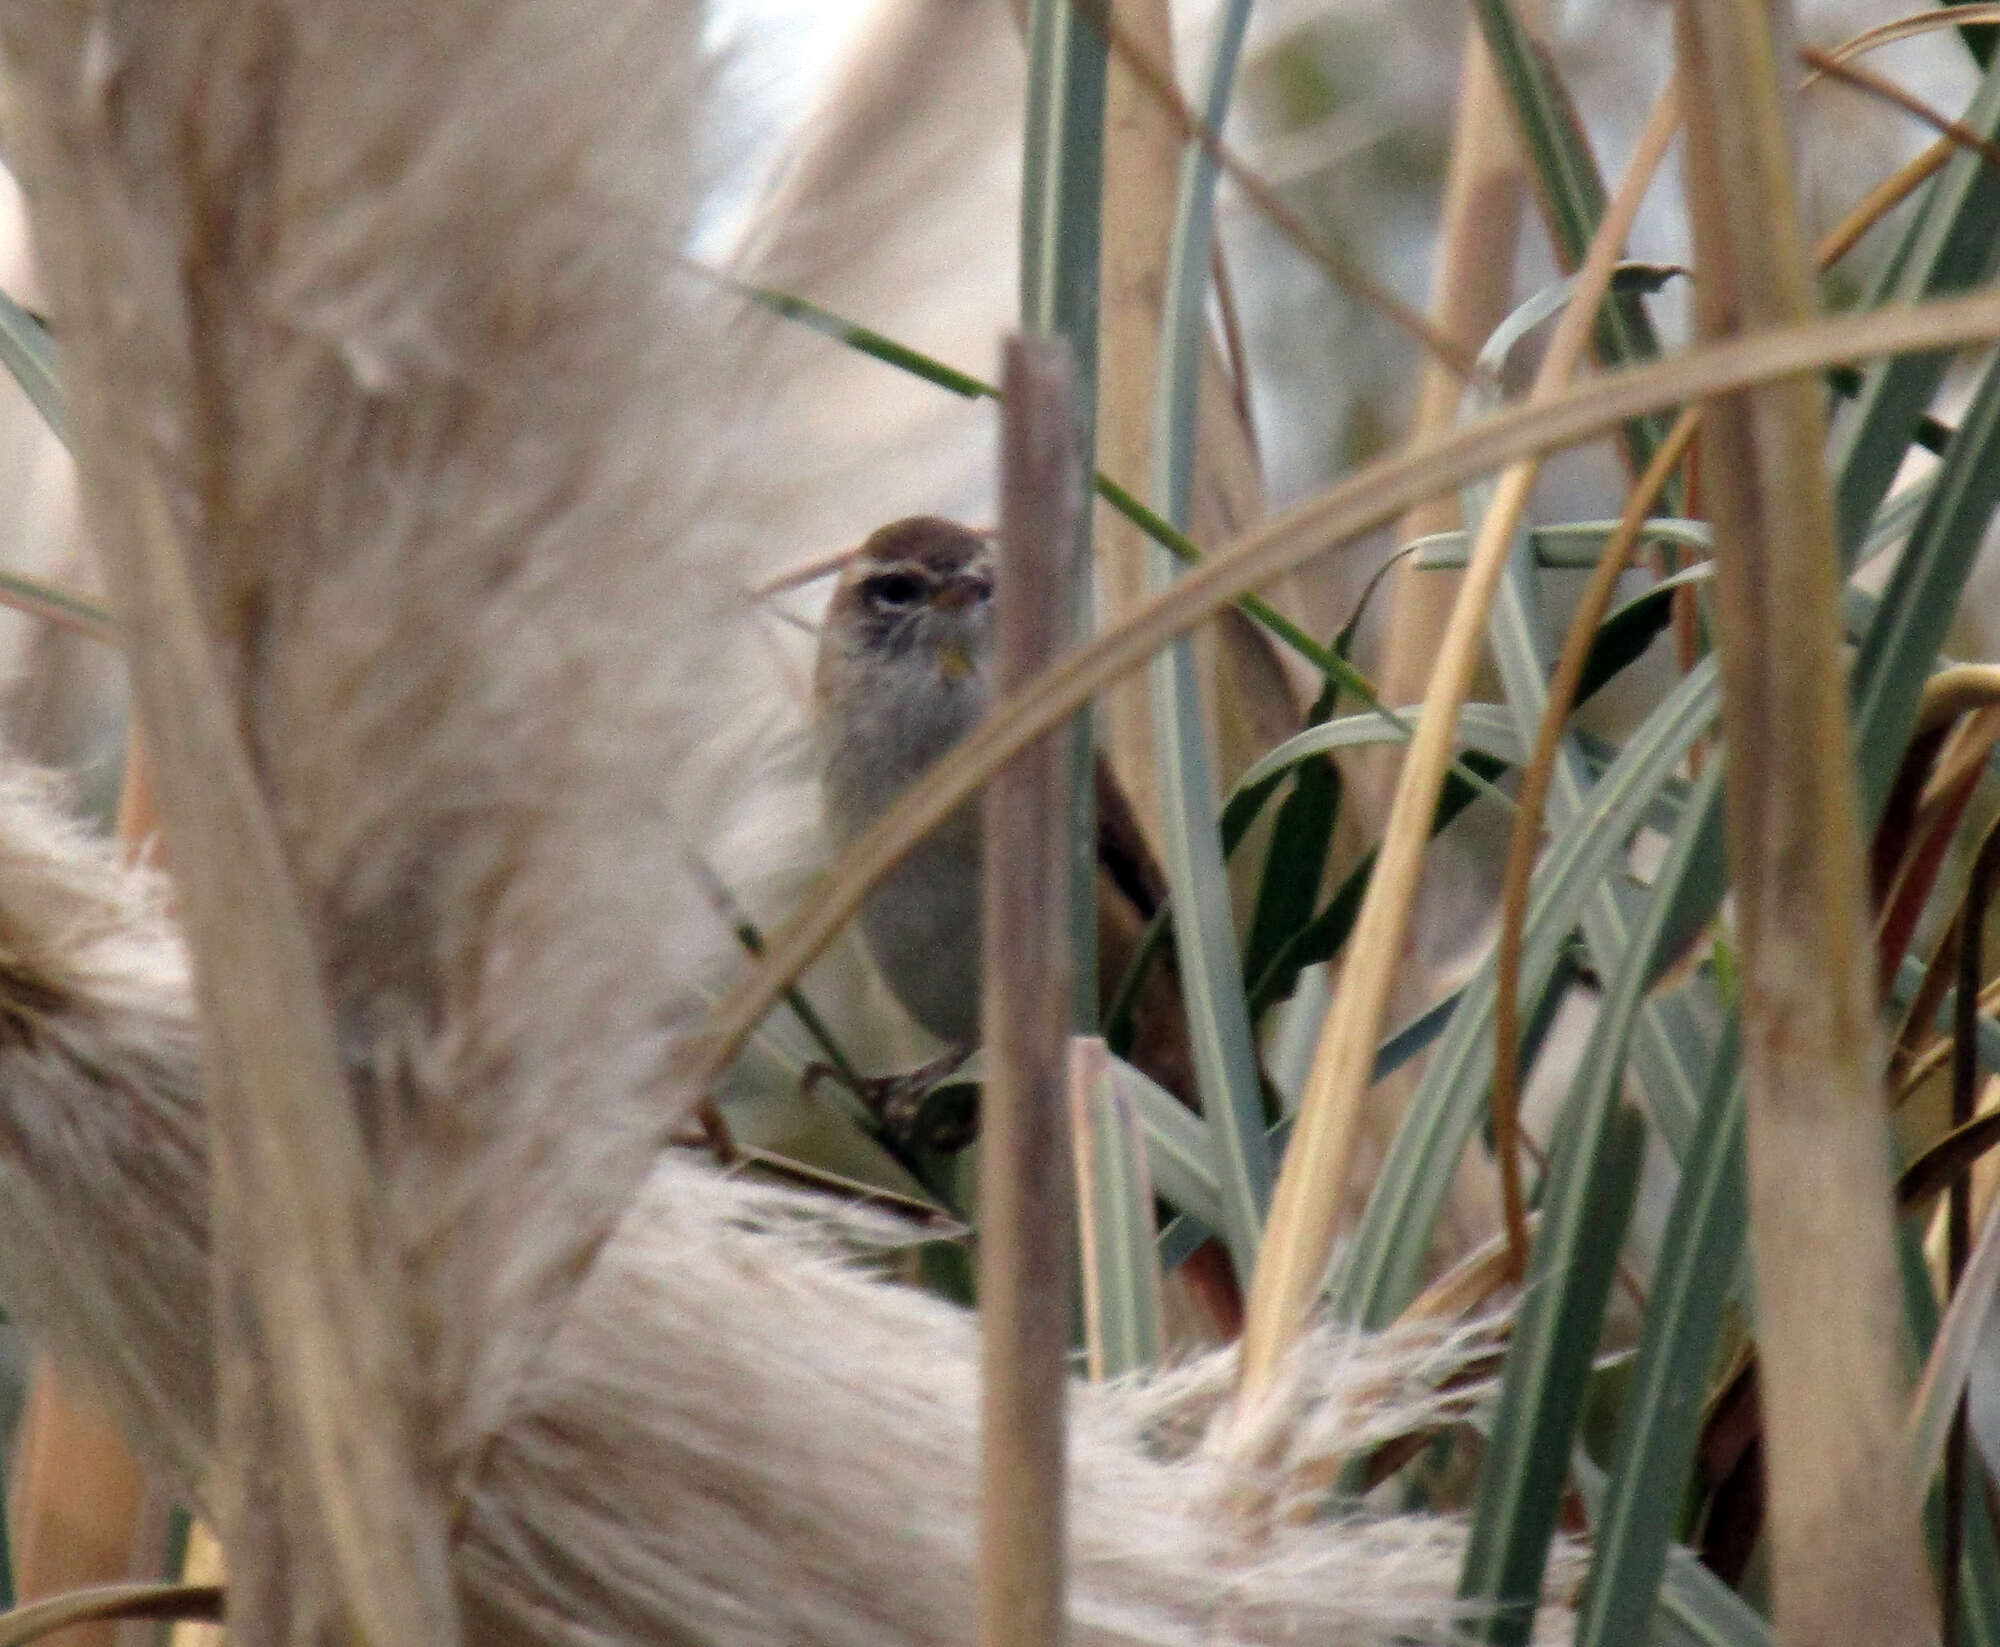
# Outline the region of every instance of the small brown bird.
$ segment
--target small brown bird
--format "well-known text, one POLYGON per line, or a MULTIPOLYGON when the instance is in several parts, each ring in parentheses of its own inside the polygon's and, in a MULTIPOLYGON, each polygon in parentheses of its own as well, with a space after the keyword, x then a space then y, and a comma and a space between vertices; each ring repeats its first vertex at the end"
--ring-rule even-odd
MULTIPOLYGON (((992 701, 993 573, 991 549, 980 536, 941 518, 921 517, 888 525, 872 535, 842 573, 822 627, 814 684, 826 821, 835 842, 843 848, 984 717, 992 701)), ((966 1051, 978 1042, 981 875, 979 808, 969 803, 914 848, 869 897, 860 920, 870 956, 899 1001, 933 1036, 966 1051)))
MULTIPOLYGON (((983 718, 993 701, 993 552, 985 537, 945 518, 916 516, 879 528, 845 566, 822 624, 814 687, 826 822, 836 843, 844 847, 983 718)), ((962 1055, 979 1041, 982 871, 980 808, 972 801, 916 846, 869 896, 859 921, 870 954, 891 991, 916 1020, 962 1055)), ((1165 882, 1125 797, 1100 755, 1094 772, 1099 844, 1097 889, 1100 1007, 1106 1007, 1165 896, 1165 882)), ((1179 978, 1170 947, 1152 965, 1133 1007, 1132 1063, 1191 1108, 1199 1107, 1179 978)), ((1240 1320, 1240 1302, 1226 1255, 1211 1241, 1190 1262, 1187 1273, 1221 1334, 1229 1337, 1240 1320)))
MULTIPOLYGON (((841 575, 822 628, 815 683, 827 825, 843 847, 984 717, 992 701, 994 563, 987 539, 947 519, 916 516, 881 528, 868 539, 841 575)), ((870 954, 894 994, 918 1022, 947 1044, 968 1049, 978 1041, 981 871, 979 807, 970 803, 915 848, 871 895, 860 919, 870 954)), ((1100 971, 1109 995, 1165 894, 1164 882, 1122 792, 1100 756, 1095 768, 1099 843, 1100 971)), ((1168 962, 1138 1005, 1141 1047, 1167 1054, 1147 1073, 1185 1098, 1193 1096, 1177 987, 1168 962)))

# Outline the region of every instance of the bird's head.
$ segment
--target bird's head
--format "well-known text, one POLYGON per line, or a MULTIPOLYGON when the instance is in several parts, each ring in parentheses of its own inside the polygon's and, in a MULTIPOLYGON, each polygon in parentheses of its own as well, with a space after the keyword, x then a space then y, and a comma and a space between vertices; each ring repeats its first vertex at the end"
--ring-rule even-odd
POLYGON ((862 674, 886 690, 984 699, 989 691, 993 644, 993 552, 985 536, 943 518, 925 516, 895 522, 873 533, 843 571, 823 623, 818 685, 823 699, 852 690, 862 674))

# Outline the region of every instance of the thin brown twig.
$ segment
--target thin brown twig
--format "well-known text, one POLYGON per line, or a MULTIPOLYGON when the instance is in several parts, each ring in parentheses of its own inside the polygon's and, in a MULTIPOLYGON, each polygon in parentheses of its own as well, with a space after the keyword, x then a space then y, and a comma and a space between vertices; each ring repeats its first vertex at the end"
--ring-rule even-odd
MULTIPOLYGON (((1526 1272, 1528 1244, 1527 1218, 1521 1182, 1518 1061, 1521 934, 1524 925, 1528 884, 1561 731, 1582 674, 1592 636, 1656 499, 1684 452, 1693 432, 1685 412, 1665 443, 1653 457, 1596 569, 1566 639, 1540 726, 1535 754, 1523 778, 1511 839, 1503 895, 1496 1000, 1496 1035, 1491 1112, 1511 1267, 1516 1280, 1526 1272)), ((1605 220, 1632 220, 1679 123, 1678 102, 1670 90, 1660 98, 1605 220)))
MULTIPOLYGON (((1940 1032, 1910 1062, 1901 1082, 1891 1098, 1890 1108, 1898 1108, 1950 1058, 1953 1042, 1950 1034, 1940 1032)), ((2000 1009, 2000 977, 1988 983, 1979 993, 1978 1010, 1984 1016, 2000 1009)))
POLYGON ((1891 104, 1925 124, 1956 145, 1979 154, 1988 166, 2000 172, 2000 147, 1959 120, 1944 115, 1887 78, 1844 61, 1819 47, 1801 46, 1798 56, 1819 74, 1834 79, 1891 104))
POLYGON ((1816 264, 1823 271, 1842 259, 1872 226, 1931 177, 1957 152, 1958 145, 1948 138, 1941 138, 1872 188, 1815 247, 1816 264))
POLYGON ((1253 455, 1257 455, 1257 435, 1251 407, 1249 361, 1232 279, 1221 243, 1218 238, 1211 246, 1213 281, 1228 366, 1233 405, 1253 455))
POLYGON ((1520 979, 1528 892, 1540 841, 1543 813, 1561 740, 1599 624, 1662 489, 1685 456, 1701 423, 1699 407, 1684 409, 1636 483, 1574 614, 1550 685, 1533 755, 1522 776, 1502 883, 1500 924, 1496 955, 1495 1056, 1491 1102, 1495 1149, 1501 1173, 1504 1213, 1517 1264, 1525 1265, 1525 1218, 1518 1161, 1519 1113, 1520 979))
POLYGON ((858 543, 816 554, 770 575, 749 587, 749 593, 753 599, 763 600, 837 574, 860 550, 858 543))

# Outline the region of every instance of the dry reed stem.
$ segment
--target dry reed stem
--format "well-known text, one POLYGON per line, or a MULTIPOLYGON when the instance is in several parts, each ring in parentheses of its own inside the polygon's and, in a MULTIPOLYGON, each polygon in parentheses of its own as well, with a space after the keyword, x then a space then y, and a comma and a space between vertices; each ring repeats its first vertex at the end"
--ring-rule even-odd
MULTIPOLYGON (((1302 1332, 1325 1274, 1351 1170, 1352 1154, 1399 954, 1406 934, 1444 773, 1451 761, 1456 723, 1483 645, 1488 611, 1539 469, 1539 456, 1512 463, 1503 473, 1479 530, 1425 698, 1424 713, 1406 753, 1388 823, 1349 948, 1362 964, 1349 967, 1321 1034, 1274 1194, 1263 1247, 1247 1304, 1239 1403, 1247 1434, 1256 1432, 1256 1409, 1275 1382, 1282 1359, 1302 1332)), ((1606 211, 1537 373, 1527 404, 1542 405, 1559 393, 1584 356, 1600 302, 1637 211, 1643 187, 1624 189, 1606 211)), ((1658 100, 1641 152, 1663 152, 1676 120, 1672 87, 1658 100)))
MULTIPOLYGON (((1173 64, 1172 13, 1165 0, 1111 0, 1118 42, 1107 63, 1098 350, 1097 468, 1132 493, 1146 494, 1156 438, 1154 415, 1165 296, 1183 157, 1184 125, 1134 63, 1173 64)), ((1297 725, 1303 700, 1318 690, 1318 674, 1274 645, 1262 629, 1226 612, 1196 638, 1203 722, 1226 782, 1297 725)), ((1202 339, 1189 531, 1209 541, 1243 530, 1264 512, 1262 477, 1240 395, 1213 338, 1202 339)), ((1148 680, 1137 675, 1104 695, 1098 738, 1149 843, 1157 852, 1165 835, 1148 680)), ((1151 593, 1153 542, 1139 527, 1101 500, 1095 506, 1093 545, 1097 618, 1105 626, 1119 622, 1151 593)), ((1226 291, 1220 245, 1211 248, 1217 292, 1226 291)), ((1298 607, 1281 588, 1267 592, 1289 611, 1298 607)))
MULTIPOLYGON (((1777 1629, 1782 1643, 1928 1643, 1937 1624, 1913 1506, 1904 1484, 1902 1331, 1860 826, 1849 749, 1831 498, 1823 468, 1824 390, 1809 377, 1795 376, 1708 401, 1704 479, 1715 535, 1731 866, 1742 952, 1749 1195, 1777 1629)), ((1696 325, 1705 338, 1801 321, 1817 306, 1792 175, 1791 18, 1781 0, 1678 0, 1676 36, 1689 109, 1687 191, 1697 254, 1696 325)))
POLYGON ((870 891, 916 841, 935 828, 983 784, 994 769, 1114 681, 1229 602, 1303 562, 1392 519, 1415 502, 1530 453, 1553 451, 1604 435, 1635 416, 1764 381, 1885 355, 1968 346, 2000 337, 2000 293, 1985 292, 1766 329, 1639 367, 1610 372, 1539 404, 1502 410, 1422 449, 1388 455, 1213 552, 1119 626, 1073 649, 1026 690, 1011 696, 847 849, 806 910, 772 937, 764 960, 741 978, 711 1012, 700 1057, 689 1066, 696 1084, 713 1083, 793 979, 835 939, 870 891))
MULTIPOLYGON (((988 786, 984 810, 983 1028, 988 1074, 983 1087, 980 1168, 982 1398, 978 1634, 980 1647, 1058 1647, 1067 1634, 1065 1436, 1072 1198, 1065 1077, 1071 988, 1068 757, 1064 739, 1051 735, 1023 750, 988 786)), ((1020 688, 1043 672, 1067 640, 1084 505, 1069 352, 1058 339, 1014 337, 1005 350, 995 685, 1003 692, 1020 688)))
MULTIPOLYGON (((1097 466, 1129 489, 1149 472, 1165 278, 1173 230, 1181 144, 1180 132, 1121 55, 1113 53, 1107 65, 1098 347, 1097 466)), ((1148 679, 1137 675, 1106 694, 1101 709, 1100 746, 1131 803, 1142 833, 1156 854, 1164 838, 1148 679)), ((1093 551, 1097 607, 1106 622, 1114 623, 1143 602, 1150 588, 1150 541, 1133 523, 1100 504, 1096 512, 1093 551)), ((1109 0, 1120 30, 1160 61, 1173 62, 1172 21, 1167 0, 1109 0)))

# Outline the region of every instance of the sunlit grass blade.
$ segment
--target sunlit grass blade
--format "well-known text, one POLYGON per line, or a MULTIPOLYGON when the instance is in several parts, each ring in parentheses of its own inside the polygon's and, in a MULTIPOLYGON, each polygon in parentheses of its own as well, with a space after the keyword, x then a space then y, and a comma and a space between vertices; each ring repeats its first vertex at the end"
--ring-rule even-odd
MULTIPOLYGON (((1368 1200, 1334 1294, 1337 1313, 1362 1325, 1385 1326, 1413 1296, 1451 1168, 1480 1120, 1492 1054, 1493 972, 1490 958, 1471 983, 1411 1102, 1368 1200)), ((1582 811, 1557 835, 1535 879, 1523 950, 1524 1007, 1538 1000, 1553 973, 1561 946, 1599 890, 1615 855, 1694 741, 1707 730, 1716 711, 1716 680, 1706 665, 1687 677, 1629 740, 1614 764, 1592 787, 1582 811)), ((1701 819, 1689 819, 1682 828, 1702 828, 1701 819)))

